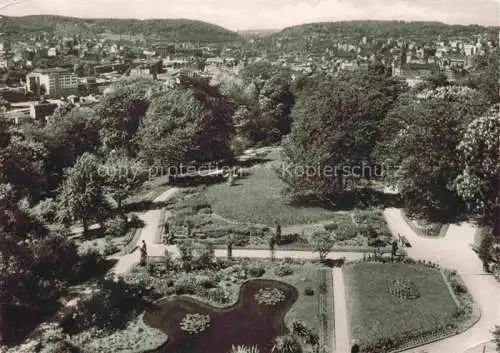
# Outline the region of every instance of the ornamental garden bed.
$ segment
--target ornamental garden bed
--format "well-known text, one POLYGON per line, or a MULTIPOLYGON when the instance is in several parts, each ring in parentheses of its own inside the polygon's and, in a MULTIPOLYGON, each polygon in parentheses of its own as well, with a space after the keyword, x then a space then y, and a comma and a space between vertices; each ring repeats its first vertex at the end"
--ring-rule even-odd
MULTIPOLYGON (((186 238, 192 238, 198 241, 211 241, 217 248, 226 247, 230 236, 233 240, 233 247, 240 247, 260 249, 269 247, 269 241, 276 231, 274 222, 280 218, 273 218, 272 226, 253 222, 250 212, 245 220, 231 219, 224 215, 213 213, 213 204, 207 196, 211 187, 207 188, 202 187, 185 189, 177 195, 168 208, 174 214, 168 219, 169 228, 174 235, 174 241, 186 238)), ((287 227, 280 223, 282 230, 280 240, 276 245, 276 249, 291 250, 311 250, 308 240, 313 233, 325 231, 334 233, 336 238, 335 251, 373 251, 373 247, 390 246, 392 238, 382 213, 378 208, 371 210, 361 210, 329 212, 328 217, 318 222, 291 226, 287 227)), ((225 184, 225 188, 231 188, 225 184)))
POLYGON ((436 238, 445 236, 449 226, 449 224, 445 224, 440 222, 431 222, 420 218, 416 218, 403 213, 403 217, 412 230, 417 234, 422 237, 432 237, 436 238))
POLYGON ((385 263, 364 262, 346 265, 345 270, 349 315, 352 337, 360 342, 361 352, 385 352, 407 345, 410 341, 416 345, 427 342, 426 340, 442 336, 455 329, 457 324, 463 320, 465 314, 461 314, 462 310, 455 303, 441 274, 437 268, 416 263, 385 263))

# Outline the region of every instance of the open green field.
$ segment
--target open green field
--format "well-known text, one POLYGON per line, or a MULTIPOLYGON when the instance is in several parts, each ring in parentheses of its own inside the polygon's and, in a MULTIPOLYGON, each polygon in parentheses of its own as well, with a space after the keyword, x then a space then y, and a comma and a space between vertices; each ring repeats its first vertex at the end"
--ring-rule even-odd
POLYGON ((360 263, 346 266, 345 271, 349 318, 352 337, 364 343, 374 342, 378 339, 392 337, 409 333, 415 334, 428 331, 450 323, 457 308, 439 271, 435 269, 411 264, 402 264, 360 263), (388 290, 390 281, 398 278, 404 278, 413 282, 420 293, 420 297, 414 299, 398 300, 388 290))
POLYGON ((248 170, 248 176, 236 180, 235 185, 230 187, 224 183, 213 185, 207 188, 206 194, 214 212, 225 218, 245 222, 251 222, 273 226, 277 220, 284 226, 299 224, 312 223, 329 219, 335 212, 317 207, 296 207, 289 204, 283 194, 286 184, 278 178, 274 169, 279 164, 280 156, 278 151, 274 151, 265 158, 273 161, 262 164, 256 165, 248 170))

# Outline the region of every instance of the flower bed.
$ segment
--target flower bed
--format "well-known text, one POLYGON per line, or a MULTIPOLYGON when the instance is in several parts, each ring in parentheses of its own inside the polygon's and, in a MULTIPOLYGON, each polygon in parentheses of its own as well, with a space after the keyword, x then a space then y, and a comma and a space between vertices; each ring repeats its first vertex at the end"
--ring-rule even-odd
POLYGON ((181 329, 191 334, 196 334, 204 331, 209 328, 211 323, 211 319, 209 315, 205 315, 197 313, 193 314, 187 314, 182 320, 180 324, 181 329))
POLYGON ((285 294, 280 290, 276 288, 262 288, 264 289, 260 289, 258 293, 254 296, 256 301, 260 304, 262 305, 271 306, 275 306, 281 302, 285 300, 285 294))

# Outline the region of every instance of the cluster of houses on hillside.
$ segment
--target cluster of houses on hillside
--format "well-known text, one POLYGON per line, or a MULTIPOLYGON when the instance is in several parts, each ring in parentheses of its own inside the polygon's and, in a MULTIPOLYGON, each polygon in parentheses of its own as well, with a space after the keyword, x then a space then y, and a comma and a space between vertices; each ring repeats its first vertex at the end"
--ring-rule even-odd
MULTIPOLYGON (((237 73, 247 64, 262 60, 271 60, 267 49, 261 49, 253 42, 242 47, 232 44, 222 48, 189 43, 147 43, 143 41, 125 45, 122 41, 99 38, 83 38, 79 36, 53 39, 43 34, 30 36, 28 40, 12 43, 0 40, 0 68, 15 65, 30 69, 27 74, 12 85, 2 88, 2 96, 7 89, 27 96, 27 100, 35 101, 43 97, 54 102, 32 103, 33 107, 15 105, 6 114, 17 122, 27 117, 43 122, 54 107, 55 102, 64 102, 67 97, 89 97, 86 101, 93 101, 103 94, 108 86, 127 77, 149 77, 169 85, 175 82, 180 74, 186 72, 210 78, 221 72, 237 73), (54 60, 71 58, 75 64, 64 67, 33 67, 33 64, 47 59, 54 60)), ((486 35, 479 34, 468 38, 458 38, 453 40, 424 43, 400 38, 387 38, 380 45, 380 39, 364 37, 360 40, 350 40, 344 37, 335 39, 326 38, 326 49, 320 53, 316 50, 286 51, 273 58, 272 62, 289 68, 298 75, 310 73, 316 70, 333 73, 345 70, 354 70, 375 61, 381 62, 392 71, 392 75, 413 85, 438 72, 444 73, 451 81, 473 70, 476 59, 494 49, 495 43, 488 41, 486 35)))

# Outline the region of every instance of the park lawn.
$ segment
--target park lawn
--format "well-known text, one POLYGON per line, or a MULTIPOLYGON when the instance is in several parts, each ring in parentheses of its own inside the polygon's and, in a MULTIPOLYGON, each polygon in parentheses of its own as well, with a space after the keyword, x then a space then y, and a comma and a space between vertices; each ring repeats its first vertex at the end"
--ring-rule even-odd
POLYGON ((330 218, 335 212, 318 207, 296 207, 289 204, 283 194, 286 184, 278 178, 274 169, 279 163, 279 158, 275 153, 271 153, 267 158, 274 158, 273 162, 256 165, 248 170, 248 175, 235 181, 235 185, 229 187, 226 183, 211 185, 206 190, 206 195, 215 213, 225 218, 243 222, 250 222, 272 226, 278 221, 283 226, 299 224, 313 223, 330 218))
POLYGON ((427 331, 450 323, 457 308, 439 271, 434 269, 417 265, 404 264, 360 263, 345 266, 345 273, 349 318, 352 338, 366 343, 373 342, 381 338, 388 338, 409 332, 415 333, 427 331), (391 296, 388 290, 388 282, 397 278, 405 278, 414 282, 420 293, 420 298, 399 302, 391 296))

